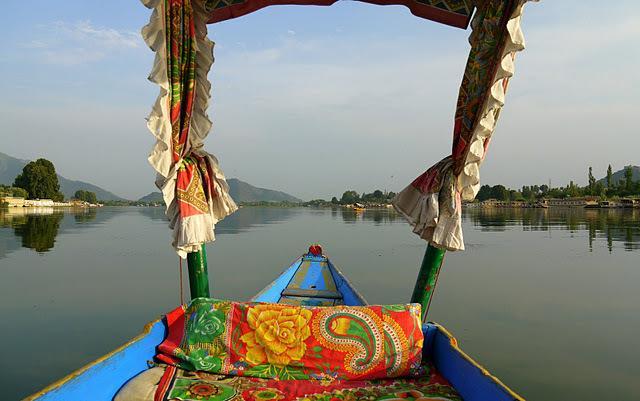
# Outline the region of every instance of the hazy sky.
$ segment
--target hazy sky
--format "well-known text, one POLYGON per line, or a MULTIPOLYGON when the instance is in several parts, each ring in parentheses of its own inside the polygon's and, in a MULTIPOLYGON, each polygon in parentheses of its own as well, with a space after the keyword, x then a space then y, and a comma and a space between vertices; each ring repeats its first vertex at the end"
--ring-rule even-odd
MULTIPOLYGON (((469 32, 416 18, 401 6, 385 7, 345 1, 330 7, 278 6, 209 27, 209 37, 216 42, 216 61, 211 72, 214 102, 209 113, 215 122, 205 148, 218 157, 227 177, 236 177, 255 185, 283 190, 305 199, 340 195, 346 188, 369 192, 377 188, 397 191, 450 152, 455 103, 469 48, 467 40, 469 32)), ((89 181, 133 200, 153 190, 154 172, 145 159, 154 141, 144 122, 159 89, 146 80, 154 56, 140 38, 139 32, 151 13, 136 0, 3 0, 0 64, 0 151, 22 159, 49 158, 67 178, 89 181)), ((588 166, 592 165, 597 176, 603 176, 609 162, 616 170, 627 164, 640 164, 640 132, 637 121, 640 108, 640 4, 638 0, 608 2, 581 0, 548 0, 527 5, 523 25, 528 48, 518 56, 515 76, 482 173, 482 183, 514 185, 540 183, 564 184, 572 179, 584 185, 588 166)))

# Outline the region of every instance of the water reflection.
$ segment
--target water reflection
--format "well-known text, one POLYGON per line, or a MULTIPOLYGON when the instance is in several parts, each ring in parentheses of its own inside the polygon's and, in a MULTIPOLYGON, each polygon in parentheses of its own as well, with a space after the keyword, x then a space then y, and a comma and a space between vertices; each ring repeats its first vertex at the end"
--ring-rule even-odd
POLYGON ((395 211, 394 209, 386 208, 366 209, 362 211, 356 211, 352 209, 344 208, 332 209, 332 218, 336 216, 338 210, 339 210, 343 221, 348 224, 352 224, 361 221, 370 221, 374 223, 374 225, 390 224, 401 218, 395 211))
POLYGON ((72 214, 75 224, 85 224, 96 220, 98 213, 96 209, 76 209, 70 210, 56 209, 48 207, 40 208, 16 208, 0 209, 0 228, 3 232, 3 237, 7 237, 8 230, 13 230, 13 236, 20 239, 20 244, 10 238, 3 240, 0 246, 0 259, 5 257, 10 252, 23 247, 42 253, 49 251, 54 247, 56 236, 64 229, 63 220, 66 214, 72 214))
POLYGON ((54 213, 45 215, 28 215, 23 224, 19 224, 14 227, 15 235, 21 238, 22 247, 29 248, 39 252, 45 252, 53 248, 63 215, 63 213, 54 213))
POLYGON ((74 218, 75 222, 80 224, 84 223, 88 223, 93 221, 96 219, 97 215, 97 210, 94 208, 90 208, 86 209, 83 209, 75 212, 74 214, 74 218))
POLYGON ((255 226, 260 226, 282 222, 291 218, 301 211, 295 208, 258 207, 243 207, 235 213, 227 217, 216 225, 216 234, 234 234, 246 231, 255 226))
POLYGON ((566 230, 574 233, 583 231, 587 232, 589 250, 593 250, 595 241, 601 240, 606 243, 607 248, 612 251, 615 243, 620 243, 624 249, 629 251, 640 249, 640 209, 599 209, 565 208, 533 209, 521 208, 471 208, 464 211, 463 219, 470 222, 482 231, 505 231, 515 226, 520 226, 525 231, 548 231, 553 229, 566 230))

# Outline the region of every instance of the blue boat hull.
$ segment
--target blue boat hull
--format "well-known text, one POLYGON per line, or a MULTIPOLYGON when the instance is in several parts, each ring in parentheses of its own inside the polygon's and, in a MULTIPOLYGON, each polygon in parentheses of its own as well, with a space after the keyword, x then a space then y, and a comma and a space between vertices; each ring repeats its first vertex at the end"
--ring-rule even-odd
MULTIPOLYGON (((147 361, 152 360, 156 353, 156 347, 164 339, 166 332, 164 322, 157 320, 146 325, 143 333, 126 344, 24 400, 53 401, 111 401, 120 388, 131 379, 148 368, 147 361)), ((251 300, 261 302, 295 302, 301 304, 318 304, 315 302, 329 302, 350 305, 365 305, 364 299, 329 260, 321 256, 305 255, 297 260, 269 285, 251 300), (297 274, 301 268, 308 268, 304 276, 296 280, 297 274), (341 299, 336 299, 335 291, 341 295, 341 299)), ((491 401, 524 400, 459 349, 456 339, 440 325, 428 323, 422 327, 425 335, 424 355, 431 359, 437 369, 454 387, 465 401, 491 401)))

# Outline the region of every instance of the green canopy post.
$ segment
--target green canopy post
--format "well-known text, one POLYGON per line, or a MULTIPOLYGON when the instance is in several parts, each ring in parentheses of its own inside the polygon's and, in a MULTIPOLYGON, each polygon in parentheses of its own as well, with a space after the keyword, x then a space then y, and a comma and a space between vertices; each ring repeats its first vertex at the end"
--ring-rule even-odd
POLYGON ((420 303, 422 306, 422 320, 425 321, 435 288, 440 270, 443 263, 445 251, 429 244, 426 250, 414 289, 411 300, 412 303, 420 303))
POLYGON ((209 283, 205 245, 203 243, 200 251, 188 253, 187 256, 189 280, 191 299, 202 297, 210 297, 209 283))

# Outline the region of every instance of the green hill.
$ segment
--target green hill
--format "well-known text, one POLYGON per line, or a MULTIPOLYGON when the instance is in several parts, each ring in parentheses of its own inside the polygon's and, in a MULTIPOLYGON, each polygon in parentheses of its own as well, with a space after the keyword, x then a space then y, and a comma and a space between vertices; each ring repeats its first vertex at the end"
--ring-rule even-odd
POLYGON ((231 178, 226 181, 229 183, 231 197, 237 202, 291 202, 293 203, 302 202, 302 200, 284 192, 280 191, 256 187, 235 178, 231 178))
MULTIPOLYGON (((92 184, 86 182, 68 179, 58 174, 58 178, 61 191, 67 199, 73 196, 77 190, 86 190, 95 192, 98 200, 126 200, 116 195, 111 192, 92 184)), ((13 184, 15 177, 22 172, 23 167, 30 161, 15 158, 0 152, 0 184, 4 184, 9 185, 13 184)))
POLYGON ((163 202, 163 197, 161 192, 152 192, 138 199, 138 202, 151 203, 158 203, 163 202))
MULTIPOLYGON (((630 165, 630 166, 626 166, 623 169, 613 172, 612 177, 612 181, 614 185, 617 185, 620 180, 625 178, 624 177, 626 167, 630 167, 632 168, 633 176, 633 181, 639 181, 640 179, 640 166, 638 166, 630 165)), ((597 181, 606 185, 606 175, 605 177, 597 181)))
MULTIPOLYGON (((238 203, 243 202, 293 202, 291 203, 303 202, 300 199, 284 192, 268 189, 256 187, 235 178, 231 178, 226 181, 229 183, 231 197, 238 203)), ((140 202, 162 202, 162 194, 159 192, 153 192, 139 199, 140 202)))

